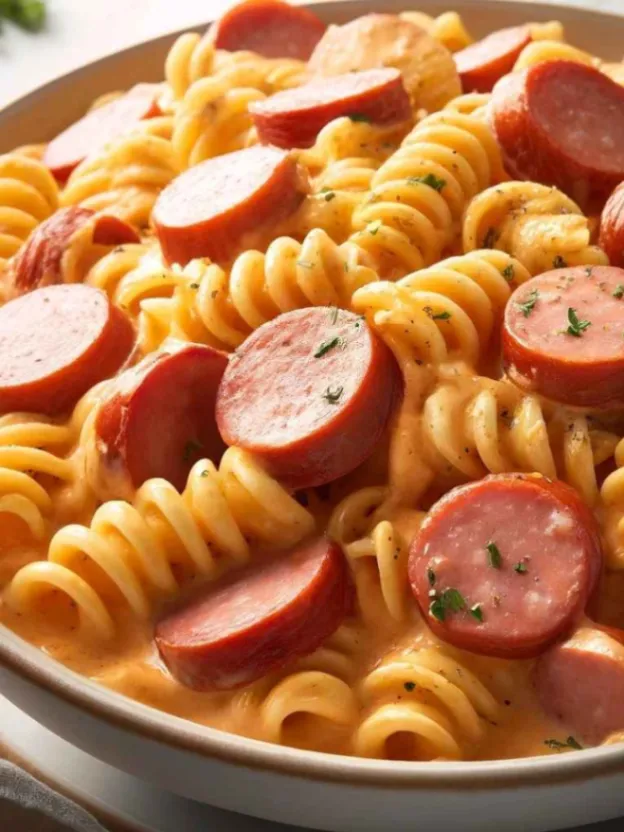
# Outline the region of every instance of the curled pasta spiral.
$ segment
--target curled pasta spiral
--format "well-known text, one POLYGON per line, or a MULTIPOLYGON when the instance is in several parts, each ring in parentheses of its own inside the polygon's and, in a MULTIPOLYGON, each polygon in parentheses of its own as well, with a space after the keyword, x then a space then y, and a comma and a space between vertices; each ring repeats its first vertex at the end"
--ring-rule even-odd
POLYGON ((603 506, 604 534, 607 545, 605 549, 607 567, 614 570, 624 570, 624 440, 620 440, 615 450, 615 460, 617 467, 603 482, 600 493, 603 506))
POLYGON ((376 279, 375 271, 358 263, 358 252, 347 244, 339 247, 320 228, 308 233, 302 244, 288 237, 278 238, 271 243, 265 254, 257 251, 246 251, 237 258, 229 272, 217 265, 200 260, 192 261, 182 272, 172 303, 170 335, 177 338, 208 343, 219 348, 232 349, 240 345, 250 332, 283 312, 310 306, 336 306, 348 309, 354 290, 376 279))
POLYGON ((171 565, 172 558, 184 558, 193 572, 209 579, 217 577, 226 564, 243 565, 250 557, 248 537, 275 546, 290 546, 313 530, 313 517, 303 508, 247 454, 239 449, 230 448, 224 455, 218 470, 207 460, 200 461, 192 469, 184 492, 180 494, 172 485, 161 479, 148 480, 137 492, 132 504, 120 501, 105 502, 93 515, 90 526, 69 525, 59 530, 51 540, 47 560, 29 564, 16 574, 8 589, 8 601, 18 608, 25 607, 40 588, 54 588, 66 594, 77 607, 81 622, 100 637, 110 637, 114 630, 113 620, 107 606, 108 594, 78 572, 82 560, 87 560, 99 567, 100 577, 120 593, 135 616, 146 619, 152 612, 148 592, 174 593, 178 586, 171 565))
POLYGON ((398 733, 411 735, 415 741, 409 758, 426 759, 461 759, 469 749, 474 749, 485 735, 485 720, 495 721, 499 712, 499 705, 495 698, 475 675, 450 656, 430 647, 400 655, 381 665, 366 676, 361 685, 361 695, 365 703, 370 703, 371 710, 358 727, 355 734, 355 754, 367 757, 388 757, 388 740, 398 733))
POLYGON ((491 98, 491 93, 475 93, 467 93, 456 97, 446 104, 444 108, 445 110, 481 119, 485 119, 487 111, 487 107, 491 98))
POLYGON ((400 149, 381 166, 374 176, 369 200, 354 211, 353 224, 357 232, 352 240, 372 256, 381 275, 393 279, 438 260, 443 250, 453 243, 464 208, 475 195, 504 176, 499 148, 488 126, 480 119, 444 110, 426 117, 407 136, 400 149))
POLYGON ((454 382, 444 380, 426 400, 423 409, 423 451, 425 462, 437 473, 448 474, 454 471, 470 479, 479 479, 487 473, 499 473, 516 471, 537 472, 552 479, 560 478, 572 485, 590 505, 596 504, 599 495, 595 467, 613 454, 617 441, 615 435, 592 425, 586 416, 560 407, 549 417, 537 396, 523 394, 510 383, 486 378, 459 378, 454 382))
POLYGON ((529 278, 528 272, 518 261, 508 255, 493 250, 481 250, 462 256, 446 259, 429 268, 416 271, 395 283, 381 282, 370 284, 354 293, 352 304, 354 310, 366 315, 368 321, 390 345, 395 354, 407 351, 423 362, 437 365, 459 357, 471 366, 477 366, 490 340, 494 327, 500 322, 505 305, 514 287, 529 278))
POLYGON ((597 65, 597 60, 590 54, 568 44, 557 40, 542 39, 533 41, 522 50, 514 66, 513 71, 518 71, 546 61, 561 60, 571 61, 587 65, 597 65))
POLYGON ((424 29, 433 37, 445 46, 449 51, 454 52, 463 49, 472 43, 473 39, 468 32, 462 19, 458 13, 453 11, 443 13, 435 18, 423 12, 405 12, 399 15, 403 19, 413 23, 424 29))
POLYGON ((13 153, 0 156, 0 268, 14 255, 33 230, 43 221, 50 217, 58 207, 59 198, 57 185, 53 177, 46 167, 37 159, 17 153, 13 153))
POLYGON ((466 252, 485 246, 502 250, 517 258, 532 275, 565 265, 571 266, 596 264, 603 265, 609 263, 605 253, 597 246, 591 244, 589 221, 574 202, 557 188, 530 182, 512 181, 489 188, 474 198, 467 208, 463 229, 463 244, 466 252))
POLYGON ((61 195, 61 204, 66 205, 79 204, 96 211, 105 210, 116 214, 131 223, 143 227, 148 225, 153 206, 159 193, 178 174, 171 143, 165 138, 145 132, 135 132, 113 142, 93 157, 85 159, 72 173, 61 195))

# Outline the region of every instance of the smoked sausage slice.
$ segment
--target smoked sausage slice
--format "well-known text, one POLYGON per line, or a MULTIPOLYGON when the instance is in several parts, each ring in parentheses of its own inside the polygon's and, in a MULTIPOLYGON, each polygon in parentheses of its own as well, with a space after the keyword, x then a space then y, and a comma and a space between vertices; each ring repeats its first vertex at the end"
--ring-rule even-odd
POLYGON ((555 646, 539 659, 535 671, 535 682, 541 704, 547 713, 559 719, 584 741, 590 744, 598 744, 605 740, 610 734, 624 730, 624 632, 619 632, 621 638, 617 639, 600 629, 583 627, 564 643, 555 646))
POLYGON ((353 116, 382 126, 407 121, 411 116, 411 105, 398 70, 391 68, 350 73, 333 78, 330 84, 327 80, 316 80, 304 86, 278 93, 260 102, 252 102, 250 108, 261 142, 284 148, 309 147, 313 145, 320 130, 332 120, 341 116, 353 116))
POLYGON ((138 243, 140 239, 136 231, 124 221, 112 215, 96 215, 94 211, 77 206, 71 206, 59 210, 35 229, 12 260, 8 272, 8 282, 7 291, 10 296, 16 296, 44 286, 62 282, 62 260, 76 233, 85 227, 89 222, 92 226, 92 243, 96 245, 114 246, 129 243, 138 243))
POLYGON ((602 562, 599 535, 593 516, 572 488, 558 481, 550 481, 540 475, 505 474, 487 477, 483 480, 453 489, 433 506, 410 547, 409 578, 414 595, 429 626, 442 640, 475 653, 512 659, 526 658, 538 655, 573 628, 598 584, 602 562))
POLYGON ((215 418, 215 404, 218 386, 227 364, 227 356, 209 346, 181 343, 166 347, 150 355, 118 377, 99 408, 94 425, 94 435, 88 444, 87 469, 90 482, 101 499, 131 498, 134 490, 151 477, 163 478, 182 491, 191 468, 200 458, 208 458, 218 465, 225 448, 218 431, 215 418))
POLYGON ((496 84, 492 95, 490 115, 494 131, 502 149, 506 168, 512 177, 557 186, 584 207, 605 199, 624 178, 624 88, 593 67, 565 60, 538 63, 522 71, 509 74, 496 84))
POLYGON ((446 103, 461 93, 461 84, 451 52, 419 26, 395 15, 381 14, 368 14, 343 25, 331 25, 316 47, 309 61, 309 68, 312 73, 323 76, 335 76, 354 71, 385 67, 395 67, 401 71, 405 87, 411 99, 414 109, 422 108, 430 112, 441 109, 446 103))
POLYGON ((612 266, 624 268, 624 182, 618 185, 607 201, 601 214, 599 242, 600 246, 606 253, 612 266))
POLYGON ((483 39, 464 48, 453 55, 462 84, 464 92, 490 92, 496 82, 512 69, 521 52, 532 40, 530 26, 515 26, 493 32, 483 39))
POLYGON ((247 0, 228 10, 214 25, 210 31, 212 40, 217 48, 230 51, 249 50, 268 58, 288 58, 306 61, 325 31, 325 24, 309 10, 293 6, 280 0, 247 0))
POLYGON ((103 291, 81 284, 47 286, 11 301, 0 309, 0 353, 3 359, 0 365, 0 412, 29 411, 53 415, 67 410, 92 386, 115 373, 127 359, 134 345, 134 333, 131 323, 120 310, 112 305, 103 291))
POLYGON ((284 314, 257 329, 235 353, 223 377, 217 399, 217 421, 225 444, 240 446, 255 454, 273 475, 293 490, 326 484, 353 470, 371 454, 383 432, 391 412, 398 385, 398 370, 391 352, 369 328, 365 321, 351 313, 323 307, 298 310, 284 314))
POLYGON ((46 147, 43 158, 43 162, 60 182, 64 182, 75 168, 89 155, 96 152, 110 142, 130 130, 140 121, 160 114, 160 110, 156 102, 159 91, 159 85, 142 83, 135 86, 122 96, 102 106, 92 110, 53 139, 46 147))
POLYGON ((508 375, 514 383, 526 390, 536 392, 563 403, 585 407, 597 408, 624 405, 624 269, 604 266, 583 266, 549 271, 532 279, 514 291, 506 306, 502 339, 503 364, 508 375))
POLYGON ((292 660, 313 652, 335 631, 350 610, 353 598, 348 568, 340 547, 324 538, 299 545, 289 553, 253 566, 232 576, 225 584, 212 587, 197 599, 161 620, 156 628, 155 640, 163 660, 174 677, 183 684, 197 690, 228 690, 244 685, 279 669, 292 660))
POLYGON ((296 209, 309 189, 306 178, 293 156, 278 148, 257 146, 207 160, 189 169, 175 179, 159 196, 153 209, 153 220, 165 258, 170 262, 184 265, 194 258, 205 257, 221 262, 232 258, 243 244, 251 248, 254 235, 264 226, 272 225, 296 209))

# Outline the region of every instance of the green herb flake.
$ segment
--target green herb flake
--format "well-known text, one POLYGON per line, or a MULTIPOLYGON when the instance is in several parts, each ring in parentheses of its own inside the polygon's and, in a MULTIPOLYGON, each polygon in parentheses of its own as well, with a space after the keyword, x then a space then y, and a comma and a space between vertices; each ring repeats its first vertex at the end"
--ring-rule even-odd
POLYGON ((343 340, 338 336, 334 336, 334 337, 323 342, 322 342, 314 353, 314 358, 319 358, 323 356, 331 350, 341 345, 343 340))
POLYGON ((421 176, 416 176, 408 177, 407 181, 409 185, 423 184, 432 188, 438 193, 442 191, 446 184, 446 180, 438 177, 431 173, 421 176))
POLYGON ((336 196, 336 194, 334 190, 328 188, 325 188, 321 189, 320 193, 324 195, 325 202, 329 202, 333 200, 336 196))
POLYGON ((427 577, 429 585, 432 587, 435 585, 436 579, 436 575, 433 569, 429 568, 427 570, 427 577))
POLYGON ((486 549, 488 553, 487 558, 488 564, 490 567, 498 569, 501 568, 502 562, 502 557, 497 545, 492 541, 491 541, 486 544, 486 549))
POLYGON ((619 283, 616 287, 612 293, 612 296, 617 299, 621 299, 624 295, 624 284, 619 283))
POLYGON ((521 311, 524 317, 528 317, 532 311, 539 297, 539 291, 535 289, 536 290, 532 290, 523 302, 517 302, 516 305, 521 311))
POLYGON ((448 588, 441 593, 438 597, 434 599, 430 605, 429 610, 430 614, 440 621, 444 621, 447 613, 459 612, 466 609, 466 601, 460 592, 454 588, 448 588))
POLYGON ((582 750, 583 746, 572 736, 568 736, 566 740, 562 741, 555 739, 545 739, 544 744, 553 750, 560 751, 568 749, 582 750))
POLYGON ((203 449, 203 444, 199 441, 195 439, 189 439, 185 444, 183 454, 183 460, 186 462, 190 461, 195 455, 203 449))
POLYGON ((555 269, 563 268, 567 268, 567 263, 564 258, 560 255, 556 255, 553 260, 552 264, 555 269))
POLYGON ((565 333, 577 337, 581 337, 582 333, 591 325, 591 322, 587 320, 579 320, 575 308, 568 308, 568 319, 569 325, 565 333))
POLYGON ((432 320, 448 320, 451 318, 451 314, 447 311, 444 311, 439 313, 433 314, 431 316, 432 320))
POLYGON ((0 17, 5 17, 14 23, 29 31, 34 32, 41 30, 45 22, 46 14, 45 3, 41 0, 0 0, 0 17))
POLYGON ((483 620, 483 613, 482 609, 481 604, 476 604, 471 607, 469 611, 472 616, 481 623, 483 620))
POLYGON ((333 388, 329 385, 323 393, 323 398, 330 404, 336 404, 340 399, 344 391, 343 385, 333 388))
POLYGON ((513 567, 515 572, 519 574, 524 574, 528 572, 528 568, 525 563, 521 562, 517 562, 513 567))
POLYGON ((502 271, 502 276, 509 282, 513 281, 515 274, 515 272, 513 264, 509 264, 509 265, 505 267, 502 271))
POLYGON ((382 220, 378 220, 371 223, 367 226, 367 230, 373 237, 377 234, 380 229, 382 225, 382 220))
POLYGON ((201 472, 200 476, 201 478, 205 478, 209 476, 209 471, 206 469, 205 469, 201 472))
POLYGON ((190 288, 196 290, 200 288, 200 284, 198 283, 191 283, 190 286, 190 288))
POLYGON ((416 687, 416 683, 412 681, 408 681, 404 683, 404 689, 408 692, 413 692, 416 687))
POLYGON ((352 122, 370 123, 371 119, 367 116, 363 114, 357 113, 353 113, 348 116, 352 122))

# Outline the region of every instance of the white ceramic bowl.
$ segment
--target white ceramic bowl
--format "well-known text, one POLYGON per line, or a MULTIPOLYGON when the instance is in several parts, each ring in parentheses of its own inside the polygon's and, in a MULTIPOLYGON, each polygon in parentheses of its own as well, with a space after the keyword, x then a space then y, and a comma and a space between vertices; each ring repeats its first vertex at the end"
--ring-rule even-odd
MULTIPOLYGON (((409 830, 478 832, 543 832, 624 815, 624 745, 604 747, 572 754, 495 762, 447 763, 419 763, 376 761, 299 751, 231 735, 158 712, 107 690, 71 672, 0 625, 0 691, 22 709, 51 730, 101 760, 186 797, 236 811, 283 822, 345 832, 379 832, 409 830)), ((46 139, 80 115, 95 95, 143 80, 161 80, 164 56, 175 35, 169 35, 110 56, 49 84, 0 112, 0 152, 23 143, 46 139)), ((468 0, 421 0, 412 6, 436 14, 451 6, 461 12, 476 35, 523 21, 561 19, 572 42, 611 60, 621 59, 624 48, 624 17, 524 2, 468 0)), ((315 4, 315 11, 327 21, 342 22, 373 10, 400 11, 406 6, 398 0, 315 4)))

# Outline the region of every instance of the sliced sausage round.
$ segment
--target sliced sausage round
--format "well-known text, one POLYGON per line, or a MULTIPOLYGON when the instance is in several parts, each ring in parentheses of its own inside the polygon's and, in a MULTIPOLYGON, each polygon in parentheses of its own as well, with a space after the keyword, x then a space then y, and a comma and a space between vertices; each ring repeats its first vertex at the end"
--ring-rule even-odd
POLYGON ((413 108, 422 108, 430 112, 439 110, 449 101, 461 93, 461 83, 451 54, 448 49, 419 26, 395 15, 381 14, 368 14, 343 25, 331 25, 315 49, 309 61, 310 72, 323 76, 335 76, 354 71, 385 67, 395 67, 401 71, 405 87, 412 100, 413 108))
POLYGON ((94 211, 77 206, 71 206, 59 210, 35 229, 12 260, 7 273, 7 293, 11 296, 19 295, 47 285, 62 282, 62 259, 76 233, 90 222, 92 226, 92 242, 97 245, 115 246, 130 243, 138 243, 140 239, 136 231, 124 221, 112 215, 96 215, 94 211))
POLYGON ((549 271, 530 280, 514 291, 506 306, 502 339, 503 364, 508 376, 520 387, 563 403, 585 407, 595 408, 624 405, 624 269, 604 266, 581 266, 549 271))
POLYGON ((195 344, 180 344, 167 347, 150 355, 118 377, 99 407, 89 444, 87 468, 89 479, 100 499, 131 498, 133 491, 149 478, 162 477, 182 491, 192 465, 202 458, 208 458, 218 465, 225 448, 218 431, 215 416, 215 404, 218 386, 228 361, 226 355, 207 346, 195 344))
POLYGON ((329 84, 326 80, 315 80, 304 86, 280 92, 260 102, 253 102, 249 107, 261 142, 285 148, 300 148, 312 146, 322 128, 332 120, 342 116, 349 116, 384 126, 405 121, 411 118, 411 107, 409 97, 403 85, 401 73, 394 68, 349 73, 335 78, 329 84))
POLYGON ((557 186, 583 206, 606 198, 624 178, 624 89, 595 68, 570 61, 556 60, 538 64, 505 77, 494 87, 490 111, 492 125, 501 147, 508 172, 515 178, 557 186))
POLYGON ((121 311, 112 305, 103 291, 81 284, 47 286, 11 301, 0 309, 0 412, 29 411, 53 415, 67 410, 93 385, 113 375, 127 359, 134 345, 134 333, 131 323, 121 311))
POLYGON ((326 484, 352 471, 370 455, 382 435, 390 415, 398 387, 398 370, 391 352, 362 319, 349 312, 317 306, 284 314, 256 330, 235 353, 224 375, 217 398, 217 421, 225 444, 243 447, 258 457, 272 474, 293 490, 326 484))
POLYGON ((207 160, 187 170, 162 191, 155 204, 152 217, 167 262, 184 265, 194 258, 205 257, 221 262, 232 258, 242 246, 250 248, 260 228, 275 224, 297 208, 308 190, 308 182, 293 156, 279 148, 257 146, 207 160))
POLYGON ((232 576, 223 584, 212 587, 195 600, 161 620, 156 627, 155 640, 163 660, 174 677, 183 684, 197 690, 228 690, 247 684, 281 668, 292 660, 313 652, 336 630, 351 609, 353 599, 348 566, 339 545, 324 539, 316 539, 299 545, 291 552, 253 566, 232 576))
POLYGON ((280 0, 247 0, 229 9, 211 28, 211 37, 216 47, 230 51, 249 50, 268 58, 286 58, 307 60, 325 31, 325 24, 309 10, 292 6, 280 0))
POLYGON ((497 81, 511 71, 521 52, 532 40, 530 26, 516 26, 499 30, 455 53, 453 57, 461 80, 464 92, 490 92, 497 81))
POLYGON ((572 637, 562 644, 556 645, 538 660, 535 671, 535 682, 540 702, 547 713, 563 722, 565 726, 588 744, 599 744, 612 734, 624 730, 624 631, 618 631, 619 639, 600 629, 582 627, 572 637))
POLYGON ((601 214, 599 242, 600 246, 606 253, 612 266, 624 267, 624 182, 617 186, 607 201, 601 214))
POLYGON ((429 626, 444 641, 479 654, 516 659, 537 656, 574 627, 598 585, 602 564, 599 533, 592 515, 571 486, 536 475, 503 474, 454 489, 433 506, 410 547, 409 577, 413 593, 429 626))
POLYGON ((159 85, 142 83, 135 86, 122 96, 88 113, 57 136, 46 147, 43 157, 43 162, 51 171, 57 180, 64 182, 75 168, 89 155, 97 151, 113 140, 130 131, 140 120, 161 114, 156 100, 159 93, 159 85))

